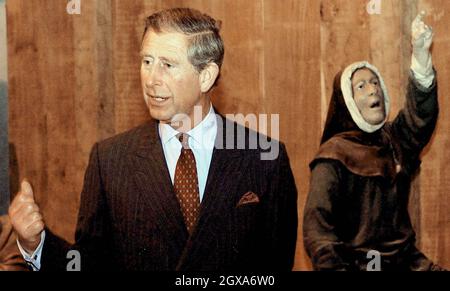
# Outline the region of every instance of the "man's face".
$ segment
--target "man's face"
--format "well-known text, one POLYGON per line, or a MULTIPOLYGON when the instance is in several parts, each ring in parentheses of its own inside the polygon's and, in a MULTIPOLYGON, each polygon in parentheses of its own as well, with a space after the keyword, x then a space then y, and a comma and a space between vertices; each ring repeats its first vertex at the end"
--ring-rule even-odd
POLYGON ((382 90, 378 78, 370 69, 363 68, 356 71, 353 75, 352 80, 353 96, 356 104, 362 116, 369 124, 376 125, 384 121, 386 115, 383 91, 382 90))
POLYGON ((209 110, 209 99, 202 92, 200 86, 200 75, 195 69, 189 61, 187 55, 187 39, 183 34, 175 32, 165 33, 156 33, 150 30, 146 34, 143 40, 141 53, 142 59, 140 72, 144 98, 152 117, 163 122, 168 123, 182 120, 175 114, 186 114, 194 121, 194 106, 198 105, 202 106, 203 111, 209 110))

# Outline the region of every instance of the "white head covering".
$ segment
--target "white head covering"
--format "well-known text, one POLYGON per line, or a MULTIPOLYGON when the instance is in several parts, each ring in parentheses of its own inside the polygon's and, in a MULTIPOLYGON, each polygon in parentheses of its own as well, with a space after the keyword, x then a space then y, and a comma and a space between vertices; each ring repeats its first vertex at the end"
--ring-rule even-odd
POLYGON ((387 91, 384 81, 379 72, 377 68, 370 64, 366 61, 360 61, 362 62, 357 62, 350 65, 344 70, 341 76, 341 88, 345 103, 348 109, 353 120, 360 129, 365 132, 370 133, 374 132, 382 127, 385 123, 387 121, 390 107, 390 98, 387 91), (385 119, 381 123, 374 125, 367 122, 362 116, 359 110, 353 97, 352 82, 351 78, 355 71, 362 68, 366 68, 370 69, 373 73, 377 75, 384 96, 385 110, 385 119))

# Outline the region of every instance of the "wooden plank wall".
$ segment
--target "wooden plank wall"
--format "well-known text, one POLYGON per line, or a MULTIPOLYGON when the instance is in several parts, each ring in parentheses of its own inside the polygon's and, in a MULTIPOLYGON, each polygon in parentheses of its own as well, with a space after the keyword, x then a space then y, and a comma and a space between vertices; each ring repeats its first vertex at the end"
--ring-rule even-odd
POLYGON ((222 113, 251 113, 280 114, 280 139, 286 142, 299 193, 299 231, 295 270, 309 270, 311 265, 304 252, 301 233, 303 210, 309 182, 308 164, 318 148, 334 75, 352 61, 367 59, 379 67, 393 99, 392 118, 402 105, 410 58, 409 37, 410 23, 418 11, 425 9, 431 14, 426 20, 435 28, 434 60, 440 84, 441 111, 438 128, 431 143, 423 157, 422 171, 415 183, 411 210, 415 226, 418 230, 419 246, 434 260, 450 269, 450 209, 449 156, 445 149, 449 147, 450 105, 447 97, 450 93, 449 38, 448 34, 450 2, 442 0, 382 0, 381 15, 369 15, 366 10, 367 0, 350 1, 340 0, 156 0, 152 1, 136 0, 104 0, 81 1, 81 15, 66 14, 66 2, 57 0, 7 0, 10 106, 9 129, 14 151, 11 183, 14 192, 20 179, 27 176, 32 182, 48 226, 66 239, 73 240, 80 190, 90 148, 94 142, 137 125, 148 117, 141 93, 139 78, 139 51, 145 17, 158 9, 181 6, 197 8, 223 21, 222 30, 226 52, 220 85, 213 91, 213 102, 222 113))
POLYGON ((0 215, 6 214, 8 209, 10 197, 9 190, 8 163, 9 150, 8 141, 8 107, 7 84, 7 56, 6 33, 6 9, 4 0, 0 0, 0 215))
POLYGON ((421 207, 421 231, 420 235, 421 239, 421 246, 428 256, 435 259, 441 264, 450 269, 450 163, 450 157, 449 153, 450 145, 450 85, 447 83, 450 78, 450 37, 448 29, 450 26, 450 21, 449 17, 445 17, 450 11, 450 2, 441 0, 428 0, 419 3, 419 10, 423 8, 431 12, 430 23, 433 27, 435 32, 436 38, 433 49, 434 57, 433 61, 438 73, 440 112, 438 126, 432 142, 427 149, 423 157, 422 172, 420 177, 421 207))

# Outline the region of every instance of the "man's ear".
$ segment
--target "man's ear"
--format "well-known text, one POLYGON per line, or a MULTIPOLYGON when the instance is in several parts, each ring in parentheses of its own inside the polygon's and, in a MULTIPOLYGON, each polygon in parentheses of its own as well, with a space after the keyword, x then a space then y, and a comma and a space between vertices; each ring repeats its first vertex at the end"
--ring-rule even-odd
POLYGON ((209 62, 206 67, 201 71, 199 76, 200 86, 202 93, 205 93, 209 91, 214 84, 219 74, 219 68, 217 64, 213 62, 209 62))

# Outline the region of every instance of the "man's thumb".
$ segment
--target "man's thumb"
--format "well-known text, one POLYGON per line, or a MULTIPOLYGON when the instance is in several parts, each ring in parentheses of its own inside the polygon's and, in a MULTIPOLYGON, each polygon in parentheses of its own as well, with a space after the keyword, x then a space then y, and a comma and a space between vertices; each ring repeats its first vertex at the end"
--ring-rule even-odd
POLYGON ((34 196, 32 188, 30 184, 27 180, 23 180, 21 184, 21 192, 25 194, 28 197, 34 198, 34 196))

